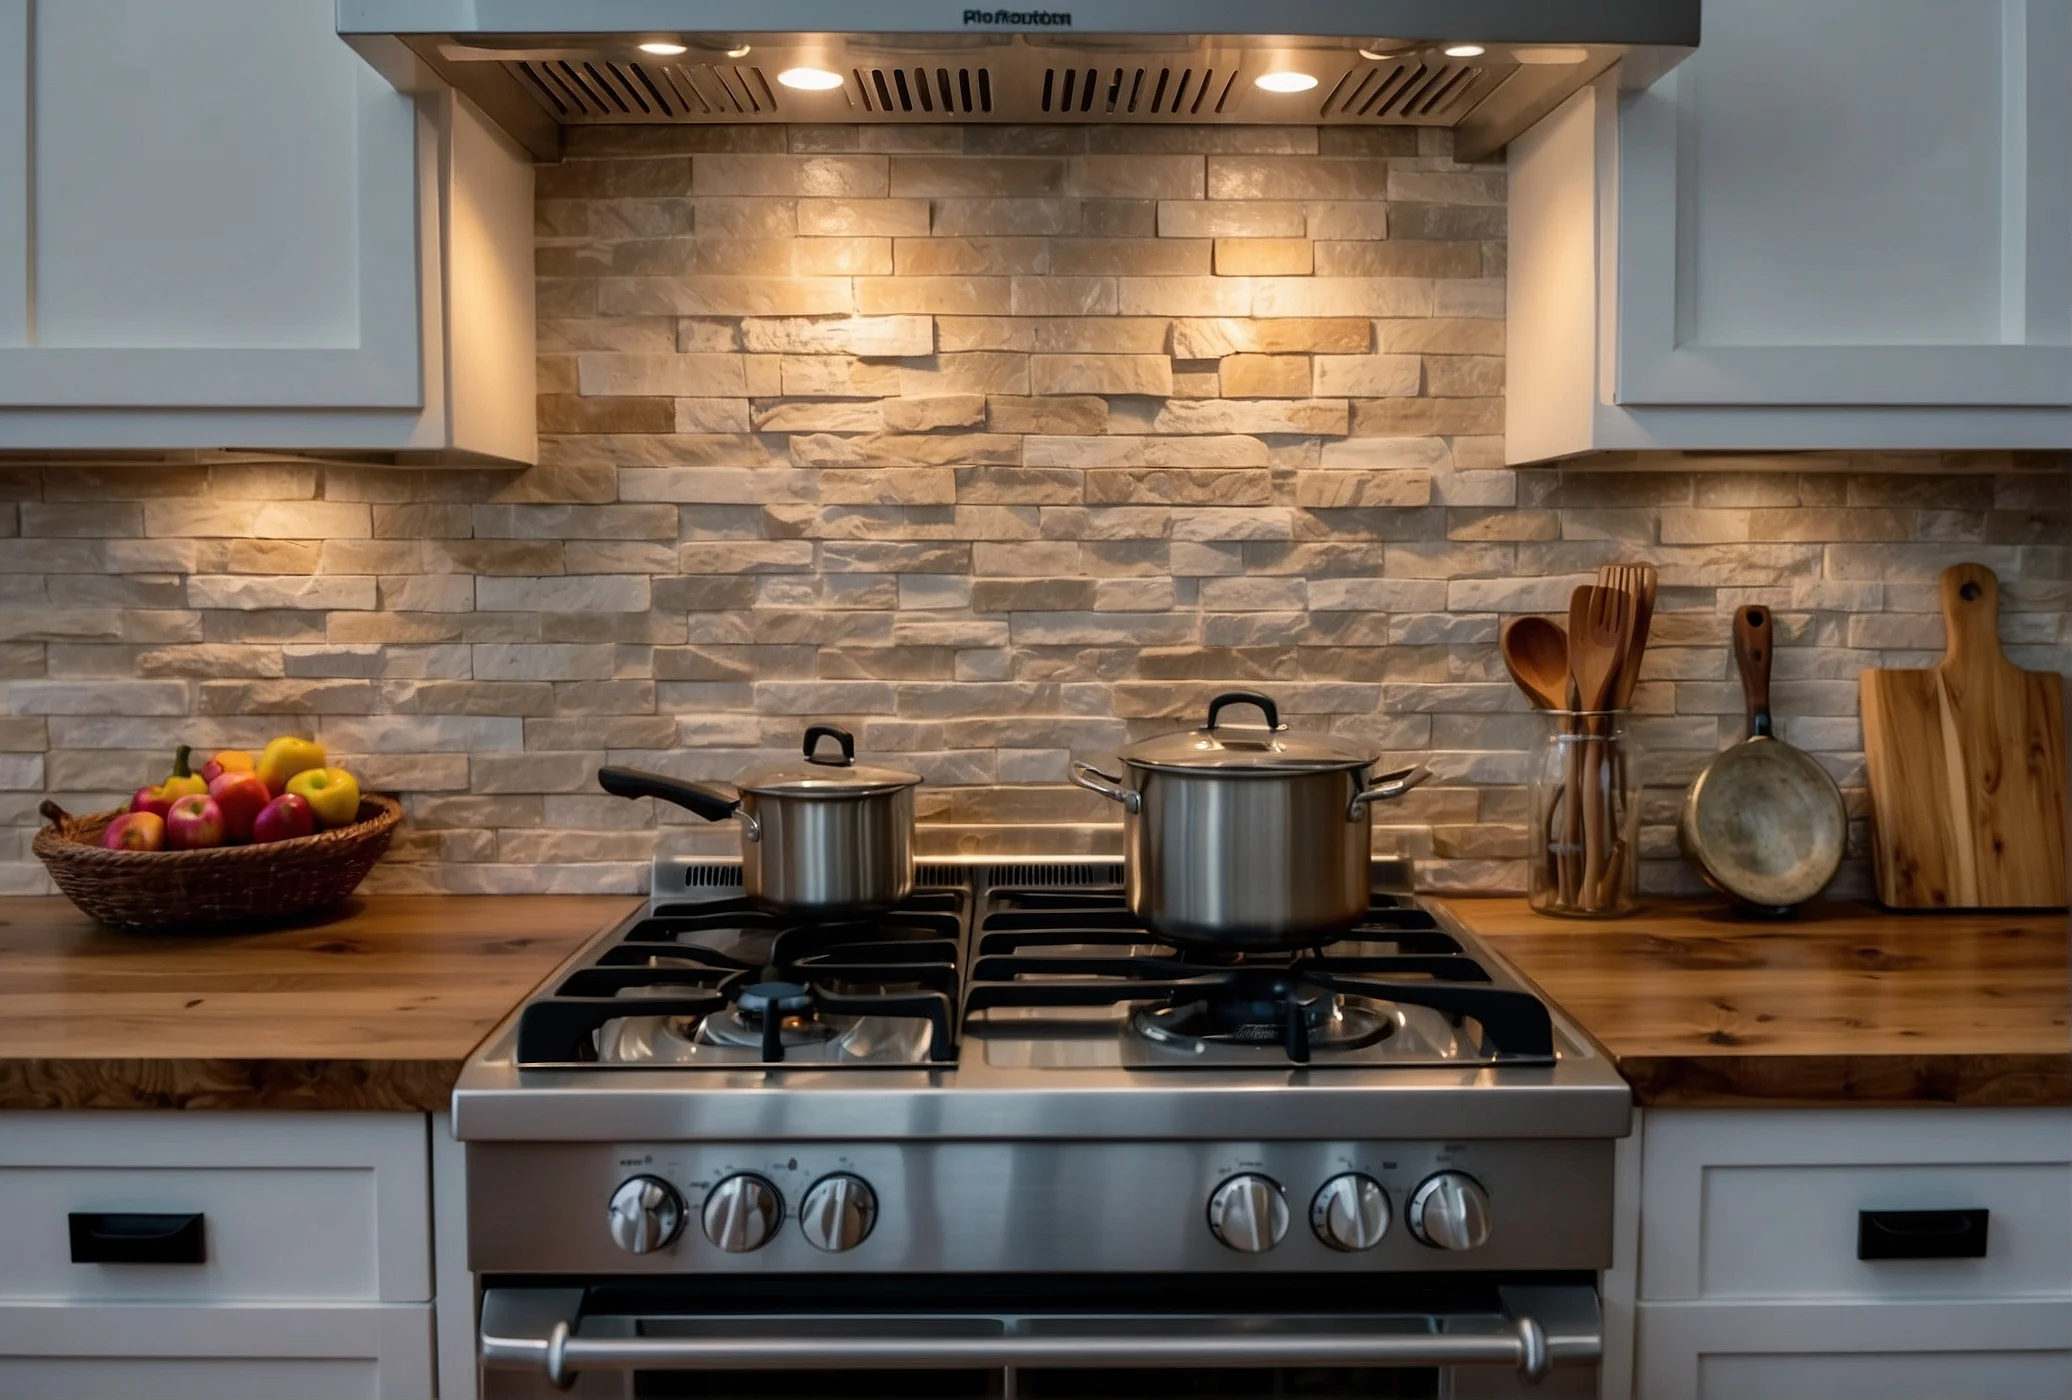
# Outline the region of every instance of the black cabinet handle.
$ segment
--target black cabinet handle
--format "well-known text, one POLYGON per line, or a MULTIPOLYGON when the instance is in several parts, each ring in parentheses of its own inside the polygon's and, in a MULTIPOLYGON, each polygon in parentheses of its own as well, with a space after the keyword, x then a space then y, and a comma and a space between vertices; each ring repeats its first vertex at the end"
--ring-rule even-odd
POLYGON ((1988 1209, 1958 1210, 1899 1210, 1859 1211, 1858 1258, 1862 1261, 1984 1258, 1987 1254, 1988 1209))
POLYGON ((68 1214, 72 1262, 78 1264, 201 1264, 206 1262, 204 1214, 74 1213, 68 1214))

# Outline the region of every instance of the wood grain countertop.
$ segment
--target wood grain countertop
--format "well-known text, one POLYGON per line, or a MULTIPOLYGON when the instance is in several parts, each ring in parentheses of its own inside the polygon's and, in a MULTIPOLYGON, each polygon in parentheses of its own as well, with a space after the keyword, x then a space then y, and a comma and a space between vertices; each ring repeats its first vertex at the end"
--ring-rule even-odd
POLYGON ((1929 1103, 1986 1106, 2072 1105, 2072 1021, 2068 1021, 2068 938, 2065 914, 1890 913, 1862 903, 1820 902, 1787 921, 1749 921, 1712 902, 1669 902, 1620 920, 1574 921, 1533 915, 1523 899, 1447 898, 1444 906, 1497 949, 1613 1056, 1644 1106, 1758 1106, 1929 1103))
POLYGON ((234 934, 126 934, 99 927, 62 898, 0 898, 0 1109, 263 1109, 444 1110, 463 1062, 488 1032, 574 948, 636 906, 632 897, 373 896, 354 899, 328 917, 280 929, 234 934))

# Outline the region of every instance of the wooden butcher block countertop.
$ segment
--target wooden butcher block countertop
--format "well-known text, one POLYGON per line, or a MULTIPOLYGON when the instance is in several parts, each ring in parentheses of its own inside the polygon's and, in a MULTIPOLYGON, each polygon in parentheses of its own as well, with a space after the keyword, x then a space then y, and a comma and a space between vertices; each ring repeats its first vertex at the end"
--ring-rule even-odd
POLYGON ((1809 907, 1792 921, 1750 922, 1715 904, 1673 901, 1621 920, 1575 921, 1535 916, 1522 899, 1445 899, 1444 906, 1495 947, 1612 1055, 1644 1106, 1754 1106, 1933 1103, 2004 1107, 2072 1104, 2072 1025, 2068 1025, 2068 938, 2065 914, 1888 913, 1864 904, 1829 902, 1809 907))
POLYGON ((234 934, 124 934, 99 927, 62 898, 0 898, 0 1109, 259 1109, 444 1110, 463 1062, 484 1036, 578 945, 635 907, 632 897, 372 896, 353 899, 331 916, 283 929, 234 934))

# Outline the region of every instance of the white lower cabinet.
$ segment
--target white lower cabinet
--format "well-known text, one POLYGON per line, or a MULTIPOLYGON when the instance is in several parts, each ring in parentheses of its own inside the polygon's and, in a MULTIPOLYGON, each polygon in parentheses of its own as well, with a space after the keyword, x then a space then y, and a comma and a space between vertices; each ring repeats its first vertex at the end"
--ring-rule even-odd
POLYGON ((437 1394, 429 1123, 422 1114, 80 1113, 0 1114, 0 1396, 162 1400, 172 1397, 373 1397, 420 1400, 437 1394))
POLYGON ((1755 1111, 1651 1110, 1642 1115, 1638 1269, 1632 1397, 1649 1400, 2072 1400, 2072 1111, 1919 1108, 1755 1111))

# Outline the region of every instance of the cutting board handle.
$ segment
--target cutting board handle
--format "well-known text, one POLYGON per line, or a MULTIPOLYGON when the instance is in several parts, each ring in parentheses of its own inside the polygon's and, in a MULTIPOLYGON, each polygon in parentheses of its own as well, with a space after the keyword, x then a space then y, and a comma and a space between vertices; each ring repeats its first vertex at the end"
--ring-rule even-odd
POLYGON ((1773 732, 1770 704, 1773 628, 1770 610, 1764 606, 1750 605, 1736 609, 1733 626, 1734 654, 1742 683, 1751 736, 1770 736, 1773 732))
POLYGON ((2005 663, 1998 636, 1999 585, 1994 571, 1978 563, 1960 563, 1945 570, 1940 577, 1941 604, 1947 632, 1946 668, 1965 669, 1977 666, 1993 667, 2005 663))

